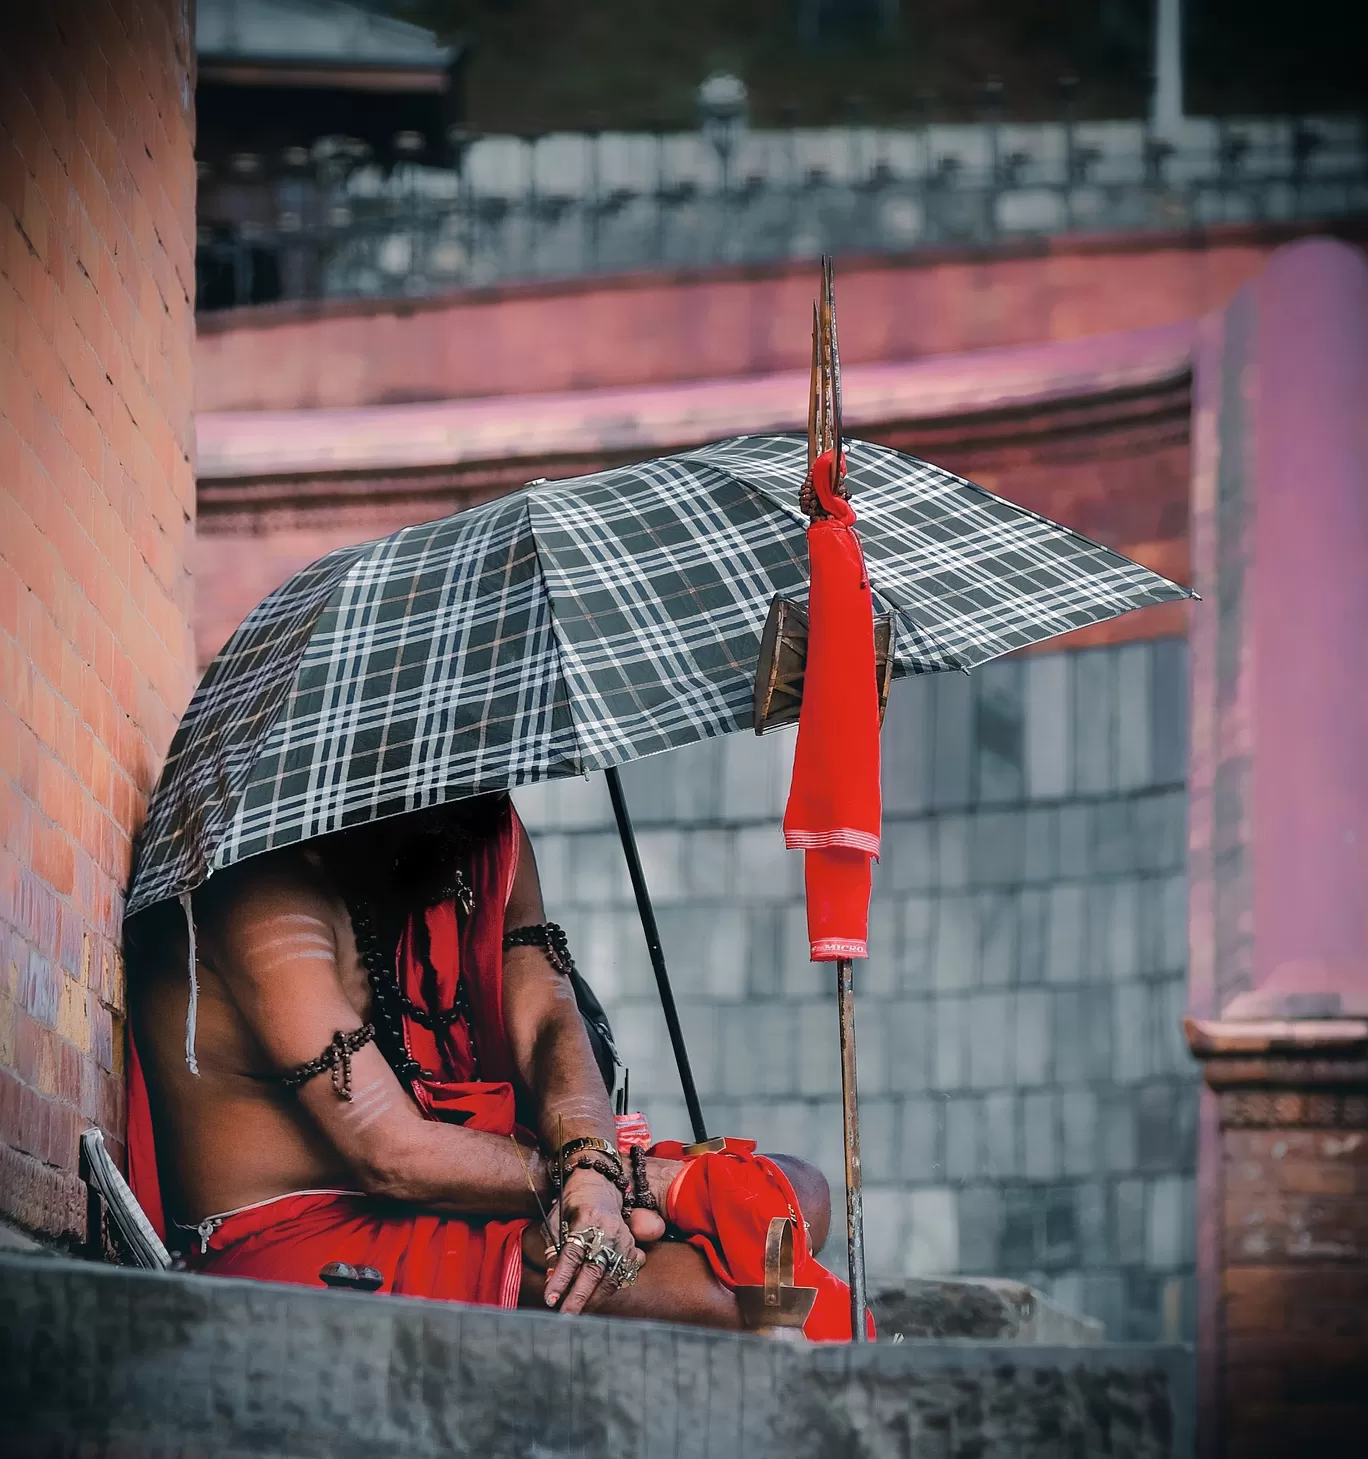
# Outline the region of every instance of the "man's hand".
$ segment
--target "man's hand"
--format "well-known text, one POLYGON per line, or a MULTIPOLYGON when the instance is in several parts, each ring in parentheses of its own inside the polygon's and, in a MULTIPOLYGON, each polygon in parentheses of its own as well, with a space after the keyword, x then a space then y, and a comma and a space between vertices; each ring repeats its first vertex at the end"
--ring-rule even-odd
MULTIPOLYGON (((622 1196, 615 1184, 591 1169, 579 1166, 568 1174, 562 1198, 549 1214, 553 1232, 558 1232, 563 1214, 569 1235, 595 1228, 603 1234, 604 1249, 621 1254, 625 1260, 637 1265, 646 1261, 622 1212, 622 1196)), ((545 1291, 546 1304, 567 1313, 581 1313, 595 1298, 601 1299, 616 1289, 616 1283, 606 1279, 603 1268, 585 1259, 582 1243, 569 1239, 548 1273, 545 1291)))
POLYGON ((649 1245, 664 1237, 666 1226, 665 1214, 667 1193, 677 1174, 685 1167, 685 1162, 646 1157, 647 1184, 656 1201, 656 1211, 638 1207, 630 1213, 629 1224, 634 1237, 641 1245, 649 1245))

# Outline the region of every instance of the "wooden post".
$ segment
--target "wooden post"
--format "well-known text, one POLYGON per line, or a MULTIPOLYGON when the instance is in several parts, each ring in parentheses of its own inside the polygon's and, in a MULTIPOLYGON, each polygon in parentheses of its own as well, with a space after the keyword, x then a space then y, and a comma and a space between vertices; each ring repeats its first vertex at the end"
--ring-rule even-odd
POLYGON ((867 1342, 867 1299, 863 1224, 862 1173, 860 1150, 852 964, 850 958, 836 961, 842 1078, 843 1131, 844 1135, 849 1281, 854 1342, 867 1342))

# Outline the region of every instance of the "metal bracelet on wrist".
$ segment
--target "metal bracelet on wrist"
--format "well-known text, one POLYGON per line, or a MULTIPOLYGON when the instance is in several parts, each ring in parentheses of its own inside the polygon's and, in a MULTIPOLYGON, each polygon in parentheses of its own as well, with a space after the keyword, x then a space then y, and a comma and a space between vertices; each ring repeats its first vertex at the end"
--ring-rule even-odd
POLYGON ((561 1177, 559 1172, 563 1169, 567 1178, 571 1170, 587 1165, 591 1168, 599 1168, 593 1162, 598 1161, 610 1165, 613 1173, 608 1176, 616 1185, 624 1174, 622 1159, 616 1150, 606 1142, 596 1137, 583 1137, 579 1139, 565 1142, 550 1165, 552 1188, 557 1187, 561 1177))
POLYGON ((598 1152, 616 1163, 621 1164, 621 1156, 615 1146, 606 1140, 593 1136, 583 1136, 563 1142, 556 1158, 568 1160, 572 1155, 585 1151, 598 1152))

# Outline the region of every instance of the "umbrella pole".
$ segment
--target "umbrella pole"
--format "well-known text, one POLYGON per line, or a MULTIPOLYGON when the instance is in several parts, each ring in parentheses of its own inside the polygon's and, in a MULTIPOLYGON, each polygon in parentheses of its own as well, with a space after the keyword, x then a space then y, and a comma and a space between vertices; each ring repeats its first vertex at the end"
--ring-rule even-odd
POLYGON ((851 959, 838 959, 836 963, 842 1078, 842 1094, 845 1161, 849 1280, 854 1342, 867 1342, 866 1318, 868 1309, 866 1284, 858 1098, 857 1091, 852 964, 851 959))
POLYGON ((668 975, 657 925, 618 769, 610 766, 605 771, 610 796, 676 1062, 695 1142, 702 1143, 708 1140, 698 1096, 668 975))

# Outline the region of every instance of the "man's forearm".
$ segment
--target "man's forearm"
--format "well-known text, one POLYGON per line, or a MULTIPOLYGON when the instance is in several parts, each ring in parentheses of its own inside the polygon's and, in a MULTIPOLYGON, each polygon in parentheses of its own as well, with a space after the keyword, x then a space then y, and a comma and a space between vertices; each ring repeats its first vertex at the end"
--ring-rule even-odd
POLYGON ((400 1087, 374 1046, 361 1049, 354 1061, 354 1090, 351 1100, 339 1101, 326 1079, 313 1081, 300 1091, 300 1097, 365 1192, 393 1200, 476 1216, 535 1216, 538 1198, 547 1205, 549 1194, 545 1164, 538 1150, 521 1148, 509 1137, 424 1117, 400 1087))
POLYGON ((545 1162, 540 1152, 517 1145, 512 1138, 436 1121, 418 1119, 382 1150, 367 1151, 358 1162, 366 1192, 392 1200, 456 1214, 487 1217, 534 1217, 552 1204, 545 1162))
POLYGON ((537 1103, 539 1132, 548 1161, 556 1157, 558 1136, 568 1141, 586 1136, 597 1137, 615 1146, 616 1132, 610 1100, 576 1008, 571 1014, 559 1013, 546 1021, 539 1033, 533 1052, 531 1081, 537 1103))
MULTIPOLYGON (((535 1217, 553 1204, 547 1163, 556 1155, 558 1133, 566 1141, 589 1135, 615 1144, 615 1128, 609 1099, 576 1010, 567 1015, 558 1011, 538 1028, 523 1075, 533 1095, 542 1150, 520 1148, 511 1138, 424 1118, 411 1106, 389 1107, 385 1095, 393 1081, 377 1073, 372 1086, 360 1081, 352 1101, 339 1109, 330 1090, 306 1093, 306 1103, 316 1097, 326 1108, 330 1135, 368 1193, 397 1201, 470 1216, 535 1217)), ((358 1073, 373 1051, 367 1050, 356 1061, 358 1073)))

